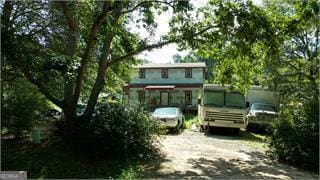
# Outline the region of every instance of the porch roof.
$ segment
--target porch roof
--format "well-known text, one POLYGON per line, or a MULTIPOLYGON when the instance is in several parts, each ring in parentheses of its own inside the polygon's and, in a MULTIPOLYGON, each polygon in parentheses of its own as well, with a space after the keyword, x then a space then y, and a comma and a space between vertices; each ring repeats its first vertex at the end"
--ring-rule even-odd
POLYGON ((158 85, 156 86, 147 86, 143 89, 148 90, 172 90, 176 87, 173 85, 170 86, 166 85, 158 85))

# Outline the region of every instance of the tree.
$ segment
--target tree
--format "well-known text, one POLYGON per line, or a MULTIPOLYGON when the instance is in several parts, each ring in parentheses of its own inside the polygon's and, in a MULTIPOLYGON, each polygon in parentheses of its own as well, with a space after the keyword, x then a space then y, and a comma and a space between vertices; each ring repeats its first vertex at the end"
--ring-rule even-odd
POLYGON ((90 119, 99 94, 105 85, 106 76, 118 68, 122 68, 136 62, 133 56, 143 51, 161 47, 167 44, 175 42, 175 39, 163 39, 155 43, 151 43, 146 39, 141 39, 128 25, 132 20, 142 26, 152 35, 156 26, 153 13, 167 11, 169 6, 176 14, 183 13, 190 8, 188 2, 182 1, 132 1, 62 2, 43 1, 39 2, 24 2, 4 1, 2 20, 2 52, 4 63, 22 73, 32 83, 37 86, 40 92, 53 103, 63 109, 67 125, 71 130, 75 125, 76 119, 83 120, 90 119), (80 97, 83 91, 87 86, 89 96, 85 112, 77 118, 75 111, 80 97), (92 85, 85 85, 84 80, 89 79, 90 70, 95 76, 92 85))
POLYGON ((181 56, 178 54, 173 55, 174 63, 186 63, 201 62, 205 62, 207 66, 207 78, 209 83, 212 83, 214 80, 215 72, 215 68, 216 64, 215 60, 211 58, 207 59, 200 57, 199 55, 192 51, 191 51, 185 56, 181 56))
POLYGON ((319 133, 319 83, 319 50, 320 46, 319 41, 319 31, 320 29, 319 16, 320 3, 315 1, 305 2, 282 2, 280 7, 278 1, 269 1, 266 5, 267 10, 278 16, 277 20, 288 25, 286 31, 286 37, 284 42, 280 47, 280 52, 276 66, 271 66, 265 76, 269 80, 264 83, 270 84, 282 92, 283 99, 282 101, 283 107, 277 122, 272 125, 274 130, 269 138, 270 154, 281 160, 296 164, 315 171, 319 170, 319 133))
POLYGON ((271 89, 281 91, 283 97, 281 110, 279 119, 274 124, 270 138, 270 145, 272 153, 279 159, 318 169, 319 147, 317 143, 319 139, 319 67, 319 16, 320 4, 316 1, 267 1, 264 7, 257 7, 249 1, 245 2, 217 0, 213 0, 197 12, 197 16, 188 15, 175 17, 172 21, 181 23, 173 23, 172 35, 181 35, 188 38, 191 32, 198 32, 202 30, 200 35, 181 42, 179 46, 192 48, 202 57, 214 57, 217 62, 217 81, 223 84, 232 84, 244 92, 256 81, 271 89), (206 17, 202 19, 198 17, 206 17))
POLYGON ((185 56, 181 56, 177 54, 173 55, 174 63, 185 63, 200 62, 200 60, 193 51, 191 51, 185 56))

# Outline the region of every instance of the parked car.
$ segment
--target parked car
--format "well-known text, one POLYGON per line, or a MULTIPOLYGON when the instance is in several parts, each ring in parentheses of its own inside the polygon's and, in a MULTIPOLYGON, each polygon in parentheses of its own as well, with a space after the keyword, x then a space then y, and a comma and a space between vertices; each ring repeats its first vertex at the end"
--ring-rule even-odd
POLYGON ((171 128, 178 129, 182 127, 184 122, 185 118, 180 108, 172 107, 166 107, 164 108, 159 108, 155 109, 152 115, 152 119, 153 118, 160 121, 159 122, 168 128, 171 128))
POLYGON ((52 117, 50 118, 60 119, 62 114, 62 113, 55 109, 48 109, 44 112, 43 116, 46 117, 52 117))
POLYGON ((273 105, 261 103, 253 103, 247 116, 249 125, 250 124, 257 124, 268 125, 273 119, 278 117, 278 113, 276 107, 273 105))

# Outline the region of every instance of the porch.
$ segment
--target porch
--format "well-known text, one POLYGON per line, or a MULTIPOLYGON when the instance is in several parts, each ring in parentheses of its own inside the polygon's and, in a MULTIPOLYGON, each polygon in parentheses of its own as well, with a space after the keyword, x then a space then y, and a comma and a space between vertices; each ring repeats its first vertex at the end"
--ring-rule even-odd
POLYGON ((150 86, 152 85, 139 88, 130 88, 129 93, 129 103, 134 104, 145 104, 152 112, 155 108, 164 107, 179 107, 184 111, 193 112, 191 111, 197 112, 197 98, 200 91, 200 87, 178 87, 174 85, 150 86))

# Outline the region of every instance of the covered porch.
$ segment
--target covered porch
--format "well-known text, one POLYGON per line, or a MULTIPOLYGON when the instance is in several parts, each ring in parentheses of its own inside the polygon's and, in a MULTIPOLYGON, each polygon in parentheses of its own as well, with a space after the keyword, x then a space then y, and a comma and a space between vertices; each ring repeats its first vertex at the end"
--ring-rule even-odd
POLYGON ((149 85, 151 86, 147 86, 144 88, 145 96, 145 102, 150 108, 150 110, 154 110, 155 108, 164 107, 178 107, 182 109, 183 110, 192 111, 192 110, 196 111, 197 110, 196 97, 198 96, 199 90, 194 88, 190 89, 191 88, 185 88, 177 87, 174 85, 166 85, 158 86, 160 85, 155 86, 149 85))

